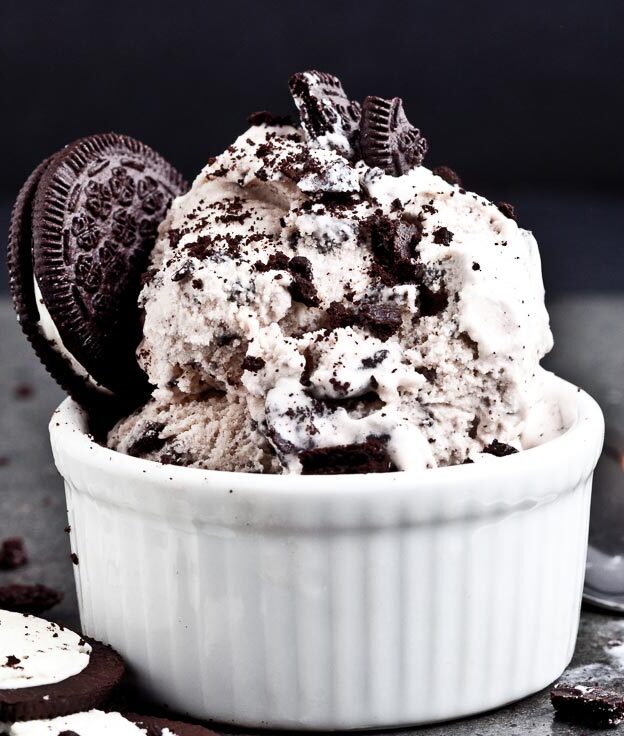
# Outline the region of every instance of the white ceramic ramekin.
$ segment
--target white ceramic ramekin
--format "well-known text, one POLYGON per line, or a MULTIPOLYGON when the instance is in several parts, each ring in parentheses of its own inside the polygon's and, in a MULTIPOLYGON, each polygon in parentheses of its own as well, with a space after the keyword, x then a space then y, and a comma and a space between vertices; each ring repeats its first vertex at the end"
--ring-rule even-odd
POLYGON ((558 392, 571 427, 564 435, 537 448, 489 463, 442 468, 421 473, 318 477, 262 476, 164 466, 112 452, 94 443, 85 432, 85 416, 71 400, 64 401, 50 423, 55 461, 65 480, 72 546, 80 560, 75 572, 84 633, 110 643, 124 655, 146 694, 194 717, 254 726, 318 729, 348 729, 425 723, 478 713, 536 692, 558 677, 570 661, 576 639, 584 571, 592 474, 602 445, 603 421, 599 407, 587 394, 558 379, 558 392))

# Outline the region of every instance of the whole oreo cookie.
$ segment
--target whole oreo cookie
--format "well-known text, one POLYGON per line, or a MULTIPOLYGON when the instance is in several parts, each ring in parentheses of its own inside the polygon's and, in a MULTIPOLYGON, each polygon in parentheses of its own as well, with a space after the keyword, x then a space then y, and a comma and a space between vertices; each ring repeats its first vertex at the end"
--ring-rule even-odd
POLYGON ((339 79, 328 73, 312 70, 294 74, 289 81, 290 90, 300 114, 301 124, 307 136, 313 140, 328 135, 328 144, 339 149, 341 153, 351 157, 357 153, 361 110, 359 103, 348 98, 339 79))
POLYGON ((172 199, 183 191, 186 185, 180 174, 151 148, 129 137, 110 133, 79 139, 42 163, 26 181, 15 203, 10 224, 8 256, 11 290, 20 324, 46 368, 67 392, 87 408, 108 406, 112 403, 139 404, 148 393, 147 378, 138 366, 134 353, 142 335, 138 299, 142 276, 160 224, 172 199))
POLYGON ((405 114, 401 98, 386 99, 379 97, 370 96, 365 98, 362 108, 361 127, 361 143, 363 159, 368 166, 381 168, 386 174, 394 176, 405 174, 410 169, 421 164, 427 151, 427 142, 418 129, 411 125, 405 114))
POLYGON ((121 682, 125 669, 122 659, 113 649, 100 643, 80 636, 58 625, 32 616, 0 611, 0 722, 24 721, 51 718, 94 708, 104 703, 117 685, 121 682))

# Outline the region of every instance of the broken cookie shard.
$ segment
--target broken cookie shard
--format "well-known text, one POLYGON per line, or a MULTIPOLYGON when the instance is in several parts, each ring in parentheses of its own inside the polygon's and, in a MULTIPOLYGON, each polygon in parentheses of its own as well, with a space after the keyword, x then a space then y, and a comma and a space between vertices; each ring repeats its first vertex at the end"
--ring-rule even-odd
POLYGON ((301 125, 309 139, 324 139, 329 146, 350 157, 354 156, 357 151, 361 110, 359 103, 349 100, 338 78, 328 73, 312 70, 292 75, 289 81, 290 89, 301 117, 301 125))
POLYGON ((391 99, 370 96, 365 99, 362 107, 361 128, 361 144, 364 161, 370 166, 381 168, 387 175, 400 176, 407 173, 412 167, 421 165, 428 148, 427 142, 418 129, 411 125, 405 114, 401 98, 396 97, 391 99))

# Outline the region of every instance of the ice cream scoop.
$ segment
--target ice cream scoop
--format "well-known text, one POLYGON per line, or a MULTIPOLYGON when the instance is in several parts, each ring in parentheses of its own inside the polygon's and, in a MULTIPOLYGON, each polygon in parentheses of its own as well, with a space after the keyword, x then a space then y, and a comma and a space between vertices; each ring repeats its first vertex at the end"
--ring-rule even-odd
POLYGON ((186 195, 175 199, 161 227, 140 301, 145 317, 138 360, 155 388, 150 403, 115 428, 108 439, 112 448, 162 461, 207 468, 300 473, 412 470, 491 458, 481 452, 494 441, 517 450, 538 444, 557 433, 562 425, 558 409, 544 396, 540 360, 552 345, 537 246, 532 234, 518 227, 510 208, 497 206, 421 165, 426 145, 420 132, 409 123, 399 101, 367 97, 362 108, 348 100, 338 79, 308 71, 290 83, 303 120, 300 127, 261 121, 242 134, 223 154, 209 161, 186 195), (158 439, 146 452, 136 452, 146 431, 155 431, 158 439), (227 461, 215 435, 232 434, 227 461), (255 448, 235 461, 241 447, 255 448))

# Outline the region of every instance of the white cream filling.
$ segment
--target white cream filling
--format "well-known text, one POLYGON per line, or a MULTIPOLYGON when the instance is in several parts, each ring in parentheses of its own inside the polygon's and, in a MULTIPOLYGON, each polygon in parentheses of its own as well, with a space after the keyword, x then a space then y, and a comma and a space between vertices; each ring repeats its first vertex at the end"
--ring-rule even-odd
MULTIPOLYGON (((69 731, 90 736, 134 736, 147 734, 147 730, 128 720, 117 712, 105 712, 97 710, 92 710, 87 712, 78 713, 46 720, 38 720, 22 722, 11 724, 0 724, 0 734, 8 734, 8 736, 56 736, 65 731, 69 731)), ((170 730, 166 728, 162 731, 163 736, 177 736, 170 730)))
POLYGON ((0 611, 0 691, 58 683, 83 671, 89 665, 91 646, 82 640, 79 635, 54 623, 28 615, 6 611, 0 611))
POLYGON ((112 395, 111 391, 97 382, 77 360, 65 346, 58 330, 45 304, 39 287, 36 279, 33 275, 33 281, 34 291, 39 317, 38 327, 40 332, 46 340, 53 344, 55 350, 69 362, 75 374, 84 379, 93 387, 97 390, 107 394, 112 395))

